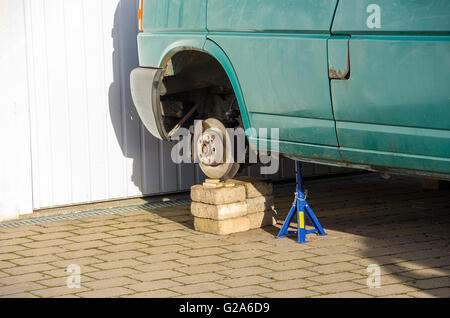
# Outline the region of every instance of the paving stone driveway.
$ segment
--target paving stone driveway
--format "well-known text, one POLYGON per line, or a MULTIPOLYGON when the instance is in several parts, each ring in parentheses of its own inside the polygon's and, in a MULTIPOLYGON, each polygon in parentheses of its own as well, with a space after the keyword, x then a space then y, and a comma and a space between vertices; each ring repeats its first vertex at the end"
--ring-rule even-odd
POLYGON ((36 225, 0 229, 0 296, 16 297, 380 297, 450 297, 450 251, 449 247, 450 221, 450 190, 425 190, 415 179, 397 178, 386 181, 373 176, 357 176, 333 181, 325 180, 306 183, 309 193, 308 200, 328 234, 326 237, 308 236, 309 244, 298 244, 291 238, 278 239, 274 238, 293 200, 293 188, 276 196, 276 207, 279 213, 278 225, 223 237, 195 232, 188 206, 132 211, 65 221, 43 223, 36 225), (66 267, 75 263, 81 267, 81 288, 68 288, 66 267), (371 263, 381 267, 381 288, 369 288, 366 283, 368 276, 367 267, 371 263))

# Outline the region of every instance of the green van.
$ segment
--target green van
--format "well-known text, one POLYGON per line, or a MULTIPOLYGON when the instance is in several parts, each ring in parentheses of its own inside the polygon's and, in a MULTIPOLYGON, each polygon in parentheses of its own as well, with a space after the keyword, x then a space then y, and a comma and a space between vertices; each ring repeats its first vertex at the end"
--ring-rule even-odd
MULTIPOLYGON (((251 133, 261 128, 279 128, 278 153, 292 159, 332 165, 423 176, 450 180, 450 1, 446 0, 166 0, 141 0, 139 6, 139 27, 138 42, 139 66, 131 74, 131 91, 136 108, 146 128, 159 139, 168 140, 176 127, 192 127, 195 119, 208 119, 209 128, 240 127, 246 129, 248 141, 262 150, 261 137, 251 133)), ((237 169, 222 169, 221 164, 206 166, 200 162, 203 171, 209 176, 233 177, 237 169)))

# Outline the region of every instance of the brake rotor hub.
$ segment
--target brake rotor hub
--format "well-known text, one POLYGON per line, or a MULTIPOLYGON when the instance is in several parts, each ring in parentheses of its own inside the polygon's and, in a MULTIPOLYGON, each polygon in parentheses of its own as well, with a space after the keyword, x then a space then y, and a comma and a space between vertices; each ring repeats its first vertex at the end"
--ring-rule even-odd
POLYGON ((223 139, 220 132, 218 132, 212 129, 207 129, 209 130, 204 131, 198 140, 197 145, 197 153, 200 161, 205 165, 212 166, 217 165, 223 163, 223 139))

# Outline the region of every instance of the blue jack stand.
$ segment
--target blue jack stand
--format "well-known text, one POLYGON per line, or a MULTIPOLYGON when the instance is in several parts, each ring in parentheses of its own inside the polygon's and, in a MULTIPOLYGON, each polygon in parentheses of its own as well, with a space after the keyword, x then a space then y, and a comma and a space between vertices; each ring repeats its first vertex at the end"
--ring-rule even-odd
POLYGON ((293 204, 277 237, 280 238, 284 237, 288 234, 298 234, 298 243, 306 243, 306 234, 316 233, 321 236, 325 236, 326 234, 312 210, 306 201, 305 191, 304 189, 302 177, 302 169, 300 161, 295 161, 296 177, 296 187, 295 198, 293 204), (294 216, 295 212, 297 212, 297 231, 288 231, 289 226, 294 216), (305 213, 311 223, 314 227, 314 229, 308 230, 305 229, 305 213))

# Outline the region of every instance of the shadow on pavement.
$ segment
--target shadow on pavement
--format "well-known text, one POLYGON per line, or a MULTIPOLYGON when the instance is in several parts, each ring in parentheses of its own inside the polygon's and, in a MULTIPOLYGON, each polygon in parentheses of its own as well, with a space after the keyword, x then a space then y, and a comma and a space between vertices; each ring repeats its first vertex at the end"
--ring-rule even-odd
MULTIPOLYGON (((308 201, 325 230, 330 235, 319 239, 330 242, 329 247, 341 245, 355 248, 359 256, 364 258, 351 262, 365 267, 370 264, 376 264, 381 267, 382 277, 382 284, 400 282, 404 285, 423 290, 423 296, 450 297, 450 251, 449 247, 450 237, 450 189, 432 190, 423 188, 419 179, 396 176, 387 181, 373 175, 309 183, 304 184, 309 191, 308 201)), ((265 228, 268 232, 276 236, 285 218, 293 200, 292 194, 284 193, 276 196, 275 205, 279 214, 277 226, 265 228)), ((318 237, 308 235, 312 242, 318 237)), ((365 270, 362 274, 368 275, 365 270)))

